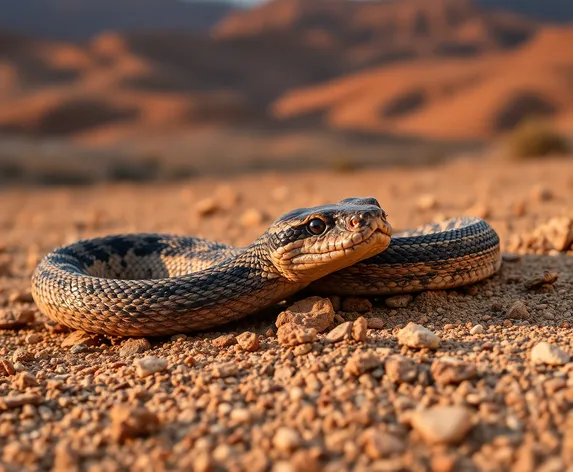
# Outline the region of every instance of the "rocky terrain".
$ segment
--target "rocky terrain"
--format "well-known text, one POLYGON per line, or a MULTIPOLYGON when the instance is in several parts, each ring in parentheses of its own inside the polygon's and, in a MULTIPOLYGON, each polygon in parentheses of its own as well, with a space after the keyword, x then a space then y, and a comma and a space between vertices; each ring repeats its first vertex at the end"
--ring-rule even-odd
POLYGON ((342 174, 322 171, 291 174, 266 173, 223 179, 191 179, 172 184, 113 184, 88 187, 2 189, 0 222, 0 461, 3 470, 161 470, 338 471, 342 470, 417 471, 562 471, 573 467, 573 385, 572 340, 573 222, 570 203, 573 192, 573 161, 564 158, 520 163, 465 159, 429 168, 396 168, 342 174), (121 339, 67 332, 38 313, 29 296, 29 276, 41 256, 54 247, 80 238, 120 232, 159 231, 197 235, 236 245, 248 244, 282 213, 293 208, 335 201, 350 196, 374 196, 381 202, 395 231, 445 217, 472 214, 485 218, 500 234, 504 256, 501 270, 490 279, 464 289, 387 298, 310 298, 307 293, 261 314, 212 332, 183 334, 164 339, 121 339))

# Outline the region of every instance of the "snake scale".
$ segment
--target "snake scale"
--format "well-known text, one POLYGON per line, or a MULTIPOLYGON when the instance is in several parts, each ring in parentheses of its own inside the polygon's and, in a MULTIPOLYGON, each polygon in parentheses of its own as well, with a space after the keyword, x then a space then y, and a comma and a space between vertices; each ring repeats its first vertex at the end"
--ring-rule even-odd
POLYGON ((199 238, 162 234, 124 234, 84 240, 52 251, 40 261, 32 276, 32 294, 36 304, 43 313, 60 324, 89 332, 121 336, 143 336, 166 335, 209 329, 249 315, 278 302, 306 287, 317 294, 360 295, 384 295, 452 288, 476 282, 495 274, 501 263, 498 234, 483 220, 478 218, 457 218, 392 235, 386 214, 375 198, 348 198, 338 203, 294 210, 280 217, 248 247, 237 248, 199 238))

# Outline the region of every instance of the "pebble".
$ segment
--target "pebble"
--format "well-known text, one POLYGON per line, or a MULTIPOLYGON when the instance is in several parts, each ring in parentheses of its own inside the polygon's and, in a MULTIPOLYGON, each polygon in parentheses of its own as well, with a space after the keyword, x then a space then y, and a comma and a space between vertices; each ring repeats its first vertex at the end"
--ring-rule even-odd
POLYGON ((16 371, 15 367, 12 362, 6 359, 0 359, 0 375, 4 376, 8 376, 12 375, 16 373, 16 371))
POLYGON ((42 337, 37 333, 31 333, 26 336, 25 341, 28 344, 36 344, 42 341, 42 337))
POLYGON ((80 344, 76 344, 71 347, 69 352, 73 354, 77 354, 80 353, 85 352, 88 348, 85 344, 81 343, 80 344))
POLYGON ((221 363, 217 363, 213 365, 213 374, 215 377, 222 378, 232 377, 238 373, 238 367, 235 363, 231 362, 223 362, 221 363))
POLYGON ((257 351, 260 347, 260 345, 258 337, 255 333, 251 332, 245 332, 236 337, 237 342, 242 349, 246 351, 251 352, 257 351))
POLYGON ((144 358, 135 360, 134 364, 136 368, 137 375, 142 378, 166 370, 168 366, 168 361, 164 359, 161 359, 153 356, 149 356, 144 358))
POLYGON ((506 317, 512 319, 529 319, 530 317, 529 313, 526 306, 524 302, 520 300, 516 300, 512 305, 507 312, 506 317))
POLYGON ((405 327, 400 330, 397 336, 399 344, 414 348, 425 348, 436 349, 440 346, 441 340, 437 335, 428 329, 412 322, 409 322, 405 327))
POLYGON ((359 342, 365 342, 367 339, 367 322, 365 318, 361 316, 361 317, 357 318, 352 325, 352 335, 353 339, 359 342))
POLYGON ((16 378, 15 383, 18 389, 23 390, 29 387, 33 387, 38 386, 38 382, 34 376, 28 372, 24 371, 19 373, 16 378))
POLYGON ((559 274, 550 272, 544 272, 544 274, 542 275, 526 281, 524 284, 526 289, 531 290, 540 288, 545 285, 551 285, 555 283, 559 278, 559 274))
POLYGON ((409 294, 405 294, 403 295, 398 295, 386 298, 384 302, 387 307, 392 308, 403 308, 408 306, 413 300, 413 296, 409 294))
POLYGON ((377 318, 373 317, 372 318, 368 318, 366 319, 367 323, 367 328, 372 329, 383 329, 384 327, 384 322, 381 318, 377 318))
POLYGON ((126 357, 142 353, 150 349, 151 346, 149 341, 145 338, 129 338, 123 342, 119 350, 119 352, 122 357, 126 357))
POLYGON ((299 301, 290 306, 277 317, 276 326, 279 327, 287 323, 292 323, 306 327, 315 329, 319 333, 323 332, 333 323, 335 314, 332 302, 329 298, 314 297, 310 297, 299 301))
POLYGON ((466 362, 450 357, 443 357, 433 361, 431 368, 431 372, 434 379, 439 385, 458 384, 465 380, 470 380, 476 377, 478 373, 476 366, 472 363, 466 362))
POLYGON ((326 336, 326 340, 332 343, 336 343, 351 337, 352 333, 353 326, 353 322, 347 321, 337 326, 329 332, 326 336))
POLYGON ((14 329, 19 329, 23 328, 29 324, 33 323, 35 319, 35 315, 34 311, 30 310, 6 310, 0 309, 0 329, 5 329, 9 330, 14 329))
POLYGON ((128 439, 147 436, 155 432, 159 429, 159 420, 156 414, 152 413, 146 408, 142 406, 136 406, 120 405, 115 407, 110 411, 111 427, 111 434, 116 441, 123 443, 128 439))
POLYGON ((221 348, 224 347, 228 347, 237 344, 237 340, 235 336, 232 334, 226 334, 218 337, 212 340, 211 343, 213 346, 221 348))
POLYGON ((415 412, 411 418, 411 425, 423 438, 429 444, 440 444, 453 445, 457 444, 463 440, 472 428, 472 419, 470 411, 466 407, 458 406, 434 406, 427 409, 415 412))
POLYGON ((470 333, 471 335, 475 335, 482 334, 484 331, 484 327, 480 324, 476 324, 470 329, 470 333))
POLYGON ((373 307, 371 302, 368 299, 356 297, 346 297, 342 302, 342 306, 341 308, 343 312, 347 312, 366 313, 372 310, 373 307))
POLYGON ((88 333, 83 331, 75 331, 68 335, 64 340, 61 345, 61 347, 70 347, 79 344, 83 344, 86 346, 91 347, 100 345, 103 341, 103 337, 97 334, 88 333))
POLYGON ((0 397, 0 410, 7 410, 21 407, 25 405, 38 405, 43 402, 43 398, 36 394, 18 394, 20 395, 15 395, 0 397))
POLYGON ((406 448, 404 440, 393 434, 385 431, 374 428, 370 428, 365 430, 361 436, 361 441, 364 445, 364 451, 368 457, 374 460, 386 458, 397 454, 401 454, 406 448))
POLYGON ((299 433, 295 430, 291 428, 287 427, 280 427, 276 432, 273 438, 273 444, 279 451, 286 452, 291 452, 297 448, 301 443, 301 439, 299 433))
POLYGON ((387 358, 384 365, 386 374, 391 381, 398 384, 411 382, 417 378, 418 372, 417 365, 411 358, 394 354, 387 358))
POLYGON ((569 362, 570 356, 557 346, 546 342, 540 342, 535 345, 531 351, 531 359, 534 364, 544 364, 556 366, 563 365, 569 362))
POLYGON ((198 214, 203 217, 211 215, 215 213, 221 209, 221 207, 215 198, 211 197, 207 197, 200 200, 196 203, 195 208, 198 214))
POLYGON ((346 368, 347 372, 355 376, 359 376, 369 371, 371 371, 383 365, 384 359, 379 356, 375 354, 370 352, 360 353, 355 354, 347 361, 346 368))

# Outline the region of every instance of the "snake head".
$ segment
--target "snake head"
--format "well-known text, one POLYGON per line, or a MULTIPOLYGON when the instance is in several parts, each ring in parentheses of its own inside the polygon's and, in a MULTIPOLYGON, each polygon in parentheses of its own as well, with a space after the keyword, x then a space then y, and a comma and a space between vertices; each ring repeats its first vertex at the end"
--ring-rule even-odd
POLYGON ((392 229, 386 218, 386 214, 374 198, 351 198, 332 204, 294 210, 278 218, 265 233, 270 260, 280 275, 290 281, 300 283, 309 283, 331 273, 373 256, 386 249, 390 242, 392 229))

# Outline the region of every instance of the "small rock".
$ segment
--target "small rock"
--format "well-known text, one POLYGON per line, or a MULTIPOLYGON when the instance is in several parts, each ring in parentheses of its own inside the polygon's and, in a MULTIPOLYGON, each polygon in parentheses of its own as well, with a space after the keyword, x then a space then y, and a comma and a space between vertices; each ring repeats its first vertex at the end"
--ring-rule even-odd
POLYGON ((472 335, 482 334, 484 331, 484 327, 480 324, 476 324, 471 328, 470 333, 472 335))
POLYGON ((465 380, 469 380, 475 378, 478 372, 476 366, 473 364, 449 357, 443 357, 438 359, 437 359, 432 363, 431 370, 432 375, 437 383, 441 385, 458 384, 465 380))
POLYGON ((362 317, 357 318, 352 325, 352 336, 356 341, 361 342, 365 342, 367 338, 367 323, 365 318, 361 316, 362 317))
POLYGON ((15 363, 21 362, 23 363, 28 362, 34 360, 34 354, 23 348, 17 348, 13 353, 12 357, 12 361, 15 363))
POLYGON ((39 334, 35 333, 31 333, 26 336, 25 341, 28 344, 36 344, 42 341, 42 337, 39 334))
POLYGON ((418 199, 416 203, 417 208, 420 210, 424 211, 433 209, 437 207, 438 206, 438 202, 435 196, 431 194, 424 194, 426 195, 421 195, 418 199))
POLYGON ((520 300, 516 300, 507 312, 506 317, 512 319, 529 319, 530 315, 524 302, 520 300))
POLYGON ((236 408, 230 411, 230 419, 239 423, 249 423, 251 420, 251 415, 248 409, 244 408, 236 408))
POLYGON ((253 227, 261 226, 265 219, 264 213, 257 209, 251 208, 242 213, 239 219, 240 225, 246 228, 253 227))
POLYGON ((142 378, 166 370, 168 366, 168 361, 164 359, 161 359, 153 356, 149 356, 144 358, 135 360, 134 364, 136 368, 137 375, 142 378))
POLYGON ((301 439, 299 433, 295 430, 291 428, 287 427, 280 427, 275 434, 273 438, 273 444, 279 451, 286 452, 290 452, 296 449, 301 443, 301 439))
POLYGON ((238 367, 235 363, 231 362, 227 362, 225 363, 218 363, 213 366, 213 376, 220 378, 225 378, 233 376, 238 373, 238 367))
POLYGON ((63 347, 70 347, 77 344, 83 344, 89 347, 98 346, 103 342, 103 338, 101 335, 89 333, 82 331, 75 331, 68 335, 64 340, 61 345, 63 347))
POLYGON ((411 358, 400 355, 390 355, 385 362, 385 368, 386 374, 391 381, 399 384, 411 382, 417 378, 418 372, 416 363, 411 358))
POLYGON ((368 428, 362 433, 361 438, 366 455, 372 459, 381 459, 403 453, 406 447, 405 441, 395 435, 385 431, 374 428, 368 428))
POLYGON ((351 337, 353 324, 350 320, 337 326, 329 332, 326 336, 326 340, 332 343, 340 342, 345 339, 349 339, 351 337))
POLYGON ((296 325, 293 323, 287 323, 280 326, 277 332, 277 336, 279 344, 284 347, 292 347, 300 344, 311 343, 315 341, 317 336, 317 331, 313 328, 308 328, 296 325))
POLYGON ((258 337, 255 333, 251 332, 245 332, 235 338, 242 349, 246 351, 251 352, 257 351, 260 347, 260 345, 258 337))
POLYGON ((559 278, 559 274, 556 273, 544 272, 544 274, 540 276, 536 277, 525 282, 525 288, 530 290, 539 288, 545 285, 551 285, 555 283, 559 278))
POLYGON ((142 353, 148 350, 151 346, 149 341, 145 338, 129 338, 123 342, 119 350, 119 352, 122 357, 126 357, 142 353))
POLYGON ((367 328, 372 329, 383 329, 384 327, 384 321, 380 318, 367 318, 367 328))
POLYGON ((15 374, 16 372, 15 366, 9 360, 5 359, 0 359, 0 376, 9 376, 15 374))
POLYGON ((211 344, 216 347, 228 347, 237 344, 237 340, 235 336, 232 334, 226 334, 218 337, 212 340, 211 344))
POLYGON ((46 319, 44 322, 44 326, 46 330, 52 333, 66 333, 70 331, 70 328, 64 325, 58 323, 50 319, 46 319))
POLYGON ((355 354, 347 361, 346 368, 347 372, 355 376, 359 376, 367 372, 375 369, 383 365, 383 359, 373 353, 367 353, 359 353, 355 354))
POLYGON ((30 310, 0 310, 0 329, 19 329, 24 327, 29 324, 33 323, 35 319, 35 315, 34 311, 30 310))
POLYGON ((147 436, 155 432, 159 429, 159 420, 156 414, 152 413, 146 408, 142 406, 133 407, 126 405, 114 406, 110 413, 111 424, 111 433, 114 439, 121 443, 128 439, 138 437, 147 436))
POLYGON ((385 305, 390 308, 401 308, 406 307, 410 304, 413 299, 413 296, 409 294, 405 294, 399 295, 389 297, 385 299, 385 305))
POLYGON ((440 345, 441 340, 436 334, 424 327, 410 321, 405 327, 400 330, 397 336, 398 341, 401 345, 405 345, 412 348, 424 348, 437 349, 440 345))
POLYGON ((221 207, 215 198, 211 197, 208 197, 200 200, 196 203, 195 208, 199 216, 207 216, 211 215, 215 213, 221 209, 221 207))
POLYGON ((463 440, 472 428, 471 412, 467 408, 460 406, 434 406, 427 409, 415 412, 411 418, 411 425, 423 438, 429 444, 445 444, 452 445, 457 444, 463 440))
POLYGON ((327 298, 323 298, 314 296, 298 301, 279 314, 275 325, 279 327, 287 323, 292 323, 306 327, 315 329, 320 333, 326 330, 332 323, 334 319, 334 309, 331 301, 327 298))
POLYGON ((368 299, 356 297, 348 297, 343 300, 341 309, 345 312, 349 312, 364 313, 371 311, 373 307, 371 302, 368 299))
POLYGON ((538 363, 557 366, 566 364, 570 360, 570 356, 558 347, 547 342, 540 342, 534 346, 531 352, 531 358, 532 362, 538 364, 538 363))
POLYGON ((38 405, 43 402, 43 398, 36 394, 18 394, 20 395, 15 395, 0 397, 0 410, 7 410, 20 407, 26 405, 38 405))
POLYGON ((20 372, 16 378, 15 383, 18 389, 23 390, 29 387, 33 387, 38 386, 38 382, 34 376, 28 372, 24 371, 25 372, 20 372))
POLYGON ((81 343, 80 344, 76 344, 70 348, 69 352, 73 354, 78 354, 86 351, 88 348, 85 344, 81 343))
POLYGON ((312 351, 312 344, 308 343, 304 344, 302 344, 294 347, 294 348, 293 352, 295 356, 299 356, 307 354, 312 351))

